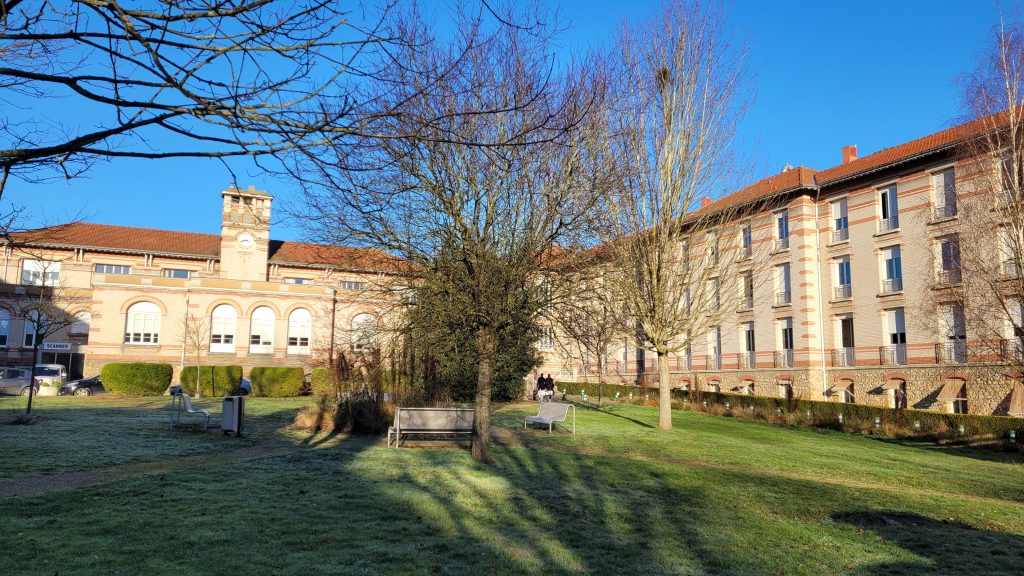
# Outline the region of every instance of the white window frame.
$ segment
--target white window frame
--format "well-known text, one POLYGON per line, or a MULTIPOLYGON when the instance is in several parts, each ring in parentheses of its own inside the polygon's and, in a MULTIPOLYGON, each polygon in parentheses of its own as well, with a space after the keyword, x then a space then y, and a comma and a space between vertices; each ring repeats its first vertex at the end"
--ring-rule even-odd
POLYGON ((159 345, 160 325, 162 313, 159 307, 154 303, 146 301, 140 301, 131 305, 126 312, 124 345, 155 346, 159 345))
POLYGON ((33 286, 56 286, 59 282, 61 263, 60 261, 55 261, 36 259, 26 259, 22 261, 21 284, 33 286))
POLYGON ((234 353, 236 344, 237 324, 237 312, 233 305, 227 304, 220 304, 211 312, 210 331, 210 353, 234 353))
POLYGON ((310 311, 304 308, 299 308, 290 312, 288 320, 287 353, 308 355, 310 350, 312 323, 312 317, 310 311))
POLYGON ((129 275, 131 272, 131 266, 129 265, 98 263, 94 264, 94 273, 102 274, 129 275))
POLYGON ((249 343, 249 354, 272 354, 274 343, 274 333, 276 321, 275 315, 272 309, 266 306, 262 306, 255 309, 250 318, 249 343))

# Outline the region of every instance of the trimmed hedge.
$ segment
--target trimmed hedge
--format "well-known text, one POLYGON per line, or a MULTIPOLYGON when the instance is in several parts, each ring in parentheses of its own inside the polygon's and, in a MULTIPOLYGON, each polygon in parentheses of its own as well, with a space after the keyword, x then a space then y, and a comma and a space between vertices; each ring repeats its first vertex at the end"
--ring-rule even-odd
POLYGON ((285 397, 300 396, 304 381, 304 370, 300 367, 254 367, 250 374, 253 395, 269 397, 285 397))
MULTIPOLYGON (((794 400, 791 404, 784 398, 711 392, 704 391, 703 398, 706 403, 724 405, 728 401, 731 408, 754 408, 766 413, 775 413, 780 409, 784 412, 793 409, 803 412, 810 411, 813 418, 824 425, 838 424, 838 416, 842 413, 845 419, 858 418, 873 422, 877 416, 882 424, 889 423, 912 426, 914 422, 919 422, 922 433, 943 429, 957 431, 962 424, 965 437, 992 435, 1005 438, 1012 429, 1020 437, 1024 436, 1024 418, 947 413, 908 409, 900 411, 890 408, 848 403, 805 400, 794 400)), ((562 383, 557 386, 571 395, 579 395, 580 390, 585 390, 590 400, 597 400, 597 383, 562 383)), ((604 398, 613 398, 616 391, 620 391, 620 400, 627 398, 631 391, 637 399, 643 390, 640 386, 604 384, 604 398)), ((688 401, 689 391, 675 387, 672 391, 672 399, 688 401)), ((652 399, 657 399, 657 387, 647 387, 652 399)))
POLYGON ((104 366, 101 372, 101 378, 104 388, 109 391, 134 396, 146 396, 161 395, 165 393, 171 382, 173 371, 171 364, 161 363, 112 363, 104 366))
POLYGON ((321 367, 313 369, 311 373, 311 393, 315 396, 334 396, 334 378, 331 369, 321 367))
MULTIPOLYGON (((203 396, 227 396, 236 393, 239 389, 242 376, 242 367, 237 365, 228 366, 201 366, 202 386, 200 391, 203 396)), ((193 366, 183 368, 180 378, 181 384, 184 392, 191 395, 195 395, 197 367, 193 366)))

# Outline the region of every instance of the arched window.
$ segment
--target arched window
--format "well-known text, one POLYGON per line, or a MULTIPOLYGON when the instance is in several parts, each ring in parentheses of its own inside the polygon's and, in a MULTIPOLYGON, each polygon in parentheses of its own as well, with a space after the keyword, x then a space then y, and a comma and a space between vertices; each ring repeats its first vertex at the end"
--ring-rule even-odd
POLYGON ((352 343, 354 351, 368 351, 376 346, 377 328, 377 321, 372 315, 363 313, 355 316, 352 321, 352 343))
POLYGON ((127 311, 124 344, 141 344, 154 345, 159 343, 159 337, 161 314, 160 308, 152 302, 139 302, 132 305, 127 311))
POLYGON ((287 353, 292 354, 309 354, 310 346, 311 322, 311 315, 308 310, 300 308, 295 310, 289 315, 288 324, 288 344, 287 353))
POLYGON ((259 354, 269 354, 273 352, 274 317, 274 313, 269 307, 260 307, 253 311, 251 319, 250 340, 250 353, 259 354))
POLYGON ((38 331, 40 340, 46 336, 45 332, 47 323, 47 316, 43 313, 36 310, 30 310, 26 316, 24 327, 24 347, 28 348, 33 347, 36 343, 36 336, 38 331))
POLYGON ((87 311, 82 311, 74 314, 74 320, 69 329, 69 333, 73 335, 88 335, 91 321, 91 314, 87 311))
POLYGON ((235 342, 234 338, 236 330, 237 316, 235 308, 228 304, 221 304, 214 309, 211 314, 210 337, 210 352, 233 352, 235 349, 235 342))
POLYGON ((6 310, 0 308, 0 347, 6 347, 8 344, 8 339, 10 327, 10 313, 6 310))

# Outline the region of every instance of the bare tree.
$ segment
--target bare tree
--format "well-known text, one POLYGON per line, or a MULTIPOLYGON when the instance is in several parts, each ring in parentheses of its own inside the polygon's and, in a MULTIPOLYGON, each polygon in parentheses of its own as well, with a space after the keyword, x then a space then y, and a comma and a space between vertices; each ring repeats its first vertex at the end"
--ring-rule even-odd
POLYGON ((456 31, 446 43, 414 10, 406 13, 402 35, 411 40, 387 70, 394 90, 377 105, 398 112, 388 119, 394 135, 363 147, 358 159, 339 149, 338 153, 307 156, 292 172, 307 184, 303 215, 322 238, 376 247, 409 260, 423 282, 447 297, 449 314, 460 319, 474 335, 478 365, 473 448, 474 460, 490 462, 490 399, 497 340, 523 310, 535 313, 540 307, 536 278, 545 254, 574 230, 590 201, 595 171, 589 147, 579 144, 586 132, 581 122, 599 88, 557 68, 549 41, 554 29, 543 22, 520 27, 521 15, 505 11, 497 21, 486 11, 458 10, 456 31))
POLYGON ((928 284, 933 287, 923 304, 923 328, 935 332, 938 341, 936 355, 939 362, 963 363, 970 358, 997 361, 1024 370, 1024 195, 1024 27, 1002 23, 993 30, 993 43, 965 84, 964 93, 967 121, 957 128, 959 143, 955 166, 934 173, 933 208, 928 216, 941 234, 930 248, 934 263, 928 270, 928 284))
POLYGON ((31 340, 32 368, 27 406, 21 420, 26 421, 31 419, 37 369, 37 361, 41 344, 48 338, 65 331, 81 320, 81 314, 88 313, 91 299, 87 290, 70 287, 60 273, 61 261, 44 251, 32 248, 31 234, 21 234, 26 243, 22 245, 7 244, 11 251, 24 257, 20 284, 3 284, 0 302, 11 308, 12 316, 23 318, 26 344, 31 340))
POLYGON ((387 26, 394 2, 387 0, 373 10, 361 13, 330 0, 275 2, 268 0, 161 0, 145 7, 116 0, 60 0, 51 2, 0 0, 0 195, 10 175, 33 183, 50 177, 71 178, 98 160, 125 157, 145 158, 261 156, 372 132, 373 118, 362 113, 362 104, 373 99, 382 54, 405 42, 387 26), (79 122, 79 114, 95 114, 95 121, 79 122), (41 102, 61 103, 41 113, 41 102), (374 65, 367 64, 369 54, 378 54, 374 65))
POLYGON ((613 78, 609 137, 619 184, 610 190, 598 227, 610 251, 607 277, 623 306, 626 334, 637 333, 639 343, 657 354, 660 385, 659 430, 671 429, 669 354, 689 347, 692 339, 716 324, 741 294, 732 288, 744 254, 731 227, 733 210, 700 210, 702 199, 731 184, 734 167, 732 145, 741 103, 738 55, 728 46, 721 14, 702 1, 681 0, 664 4, 661 13, 652 20, 621 29, 613 78))
MULTIPOLYGON (((183 355, 193 359, 196 367, 196 387, 195 398, 201 398, 201 373, 202 361, 210 340, 210 323, 207 317, 188 312, 182 323, 182 337, 183 355)), ((211 371, 211 386, 213 376, 211 371)))

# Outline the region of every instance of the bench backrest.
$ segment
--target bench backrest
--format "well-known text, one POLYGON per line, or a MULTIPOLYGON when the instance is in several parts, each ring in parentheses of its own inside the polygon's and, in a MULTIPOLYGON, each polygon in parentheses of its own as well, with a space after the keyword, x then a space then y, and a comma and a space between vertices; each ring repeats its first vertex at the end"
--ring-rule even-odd
POLYGON ((193 411, 191 400, 189 395, 184 393, 180 395, 183 405, 187 412, 193 411))
POLYGON ((471 431, 473 427, 474 409, 444 408, 397 408, 394 425, 399 430, 448 430, 471 431))
POLYGON ((563 420, 567 417, 567 413, 570 405, 563 403, 547 402, 541 404, 537 416, 543 418, 553 420, 563 420))

